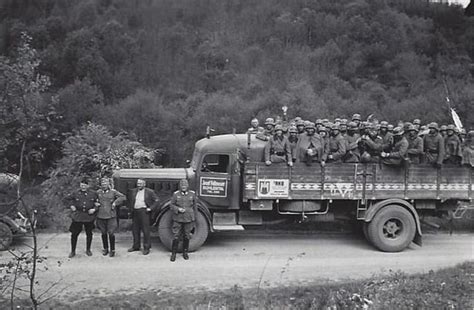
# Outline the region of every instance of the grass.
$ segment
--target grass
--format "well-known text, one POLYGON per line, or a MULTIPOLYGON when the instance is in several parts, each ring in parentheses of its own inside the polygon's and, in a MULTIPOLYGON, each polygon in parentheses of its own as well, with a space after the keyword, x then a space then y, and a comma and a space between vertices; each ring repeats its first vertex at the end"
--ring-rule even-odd
POLYGON ((393 272, 386 276, 381 277, 375 276, 369 279, 339 284, 320 284, 316 283, 302 287, 294 286, 271 288, 250 288, 243 289, 237 285, 227 290, 200 292, 193 292, 179 291, 172 293, 162 292, 158 289, 134 294, 122 294, 82 299, 72 303, 63 301, 50 301, 45 308, 78 309, 332 309, 474 309, 474 262, 466 262, 451 268, 443 269, 435 272, 431 271, 423 274, 408 275, 402 272, 393 272))

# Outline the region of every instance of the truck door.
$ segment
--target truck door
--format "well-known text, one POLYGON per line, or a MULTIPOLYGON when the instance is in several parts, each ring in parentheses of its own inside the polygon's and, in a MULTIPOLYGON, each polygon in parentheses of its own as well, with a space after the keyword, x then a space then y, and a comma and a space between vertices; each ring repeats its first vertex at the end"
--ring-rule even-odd
POLYGON ((236 166, 238 163, 232 155, 228 154, 207 154, 203 156, 197 172, 197 180, 198 185, 196 189, 200 198, 205 201, 214 206, 219 206, 231 209, 239 209, 239 192, 240 169, 236 166))

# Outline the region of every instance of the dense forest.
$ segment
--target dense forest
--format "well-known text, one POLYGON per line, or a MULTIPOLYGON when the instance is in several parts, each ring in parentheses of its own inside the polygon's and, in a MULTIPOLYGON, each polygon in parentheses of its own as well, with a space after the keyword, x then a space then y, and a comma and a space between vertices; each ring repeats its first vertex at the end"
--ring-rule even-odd
POLYGON ((447 93, 467 129, 474 127, 473 103, 474 99, 474 18, 465 15, 462 7, 430 3, 424 0, 152 0, 5 0, 0 2, 0 86, 2 94, 0 113, 0 162, 2 171, 19 172, 18 157, 24 151, 29 178, 46 177, 64 155, 65 141, 84 132, 84 124, 96 124, 114 139, 121 136, 157 151, 155 163, 167 166, 183 166, 185 159, 190 157, 194 142, 203 135, 207 124, 220 133, 246 130, 252 116, 262 119, 280 114, 282 105, 288 105, 290 117, 301 116, 306 119, 348 117, 354 113, 373 114, 379 119, 394 122, 419 118, 425 123, 432 121, 447 123, 451 121, 446 100, 447 93))

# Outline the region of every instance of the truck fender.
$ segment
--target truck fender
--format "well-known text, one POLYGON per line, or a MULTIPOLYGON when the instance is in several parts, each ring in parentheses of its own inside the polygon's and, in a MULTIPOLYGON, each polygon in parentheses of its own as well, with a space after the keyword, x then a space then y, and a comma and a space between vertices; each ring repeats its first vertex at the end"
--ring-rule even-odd
POLYGON ((377 202, 368 209, 366 213, 364 221, 367 223, 371 221, 377 212, 383 208, 389 205, 398 205, 403 207, 407 209, 413 216, 415 220, 416 226, 416 233, 413 242, 418 245, 422 247, 422 234, 420 220, 418 215, 413 205, 403 199, 399 199, 393 198, 394 199, 389 199, 377 202))
POLYGON ((8 226, 9 226, 12 233, 15 233, 20 230, 20 226, 11 218, 8 216, 0 216, 0 222, 2 222, 8 226))
MULTIPOLYGON (((209 206, 203 201, 198 198, 197 199, 197 205, 198 211, 199 211, 203 214, 207 221, 210 228, 211 232, 213 231, 212 224, 212 216, 210 211, 209 210, 209 206)), ((158 226, 158 224, 160 220, 164 213, 168 211, 170 207, 171 200, 167 200, 160 206, 160 210, 157 215, 154 221, 152 226, 158 226)))

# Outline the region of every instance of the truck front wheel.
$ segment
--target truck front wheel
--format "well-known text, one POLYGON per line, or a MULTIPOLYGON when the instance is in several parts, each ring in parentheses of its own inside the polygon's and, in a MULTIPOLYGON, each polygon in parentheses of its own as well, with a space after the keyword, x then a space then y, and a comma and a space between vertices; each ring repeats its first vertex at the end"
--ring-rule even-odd
MULTIPOLYGON (((209 232, 209 226, 207 221, 205 217, 201 212, 197 212, 195 219, 195 226, 193 234, 191 239, 189 243, 189 251, 191 252, 195 251, 201 247, 207 239, 209 232)), ((158 231, 159 237, 163 245, 169 250, 171 250, 172 242, 173 238, 172 227, 172 211, 168 209, 162 216, 159 221, 158 227, 158 231)), ((182 242, 181 241, 177 250, 182 251, 182 242)))
POLYGON ((403 250, 413 241, 416 231, 416 226, 415 221, 411 213, 403 207, 396 205, 388 205, 377 212, 372 220, 368 225, 367 230, 368 239, 374 246, 382 251, 389 252, 398 252, 403 250))
POLYGON ((11 244, 13 239, 13 235, 11 230, 9 226, 4 223, 0 222, 0 251, 3 251, 8 249, 11 244))

